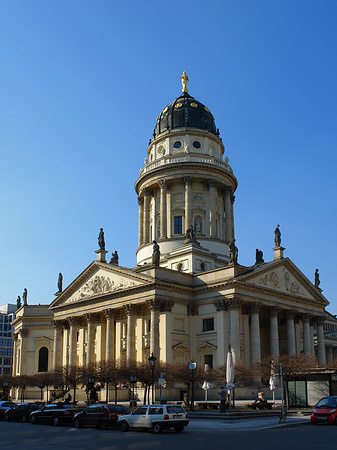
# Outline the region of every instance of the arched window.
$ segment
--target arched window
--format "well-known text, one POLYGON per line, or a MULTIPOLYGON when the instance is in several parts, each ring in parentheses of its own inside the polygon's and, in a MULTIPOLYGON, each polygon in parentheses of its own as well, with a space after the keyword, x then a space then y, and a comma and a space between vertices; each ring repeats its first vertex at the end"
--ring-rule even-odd
POLYGON ((42 347, 39 351, 38 371, 39 372, 47 372, 48 370, 48 356, 49 352, 47 348, 46 347, 42 347))

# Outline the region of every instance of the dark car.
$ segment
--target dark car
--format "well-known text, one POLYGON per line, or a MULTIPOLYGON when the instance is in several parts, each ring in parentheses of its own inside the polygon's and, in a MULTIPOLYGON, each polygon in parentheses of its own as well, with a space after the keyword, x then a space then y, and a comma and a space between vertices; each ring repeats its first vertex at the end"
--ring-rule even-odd
POLYGON ((320 400, 315 406, 312 413, 311 418, 311 423, 315 425, 318 423, 324 423, 337 424, 337 396, 328 396, 330 397, 325 397, 320 400))
POLYGON ((43 405, 42 404, 34 403, 19 403, 14 406, 6 411, 5 414, 5 419, 6 421, 15 420, 21 420, 24 422, 28 421, 30 417, 31 412, 41 409, 43 405))
POLYGON ((78 428, 84 426, 96 426, 97 428, 106 429, 113 426, 117 426, 118 418, 121 415, 129 414, 127 410, 123 405, 109 404, 95 404, 88 407, 83 411, 78 413, 74 416, 74 425, 78 428))
POLYGON ((14 403, 10 401, 0 401, 0 419, 4 419, 6 411, 15 406, 15 403, 14 403))
POLYGON ((78 413, 81 409, 71 404, 65 403, 52 403, 45 406, 41 409, 37 411, 32 412, 30 416, 30 421, 34 424, 38 423, 45 424, 52 424, 56 426, 63 424, 73 424, 73 418, 74 414, 78 413))

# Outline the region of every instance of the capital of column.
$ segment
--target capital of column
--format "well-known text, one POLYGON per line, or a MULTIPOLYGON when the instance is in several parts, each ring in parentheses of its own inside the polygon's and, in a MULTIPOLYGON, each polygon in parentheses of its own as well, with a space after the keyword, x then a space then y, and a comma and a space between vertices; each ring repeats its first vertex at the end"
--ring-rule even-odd
POLYGON ((94 323, 96 318, 95 314, 91 313, 86 313, 85 315, 84 313, 85 320, 86 318, 87 323, 94 323))
POLYGON ((295 316, 295 312, 292 310, 288 310, 287 309, 286 314, 287 319, 292 320, 293 320, 295 316))
POLYGON ((175 302, 176 301, 170 300, 164 300, 161 302, 161 306, 160 310, 163 312, 171 312, 174 306, 175 302))
POLYGON ((323 316, 317 316, 316 315, 315 320, 318 326, 319 325, 323 325, 323 324, 326 320, 327 319, 323 316))
POLYGON ((239 299, 235 298, 231 299, 230 299, 227 304, 228 304, 228 309, 231 310, 235 310, 239 309, 240 303, 239 299))
POLYGON ((277 317, 280 311, 281 311, 280 308, 276 307, 271 307, 269 308, 270 316, 275 317, 277 317))
POLYGON ((252 313, 256 313, 260 312, 262 308, 262 304, 258 302, 254 303, 251 303, 249 306, 251 314, 252 313))
POLYGON ((62 322, 58 320, 53 320, 53 322, 54 328, 61 329, 62 327, 62 322))
POLYGON ((151 312, 152 311, 160 311, 161 305, 161 304, 160 300, 154 299, 150 300, 148 300, 146 301, 147 305, 151 312))
POLYGON ((192 183, 193 177, 191 176, 185 176, 184 178, 184 182, 185 186, 193 184, 192 183))
POLYGON ((135 305, 131 304, 125 304, 127 305, 123 305, 124 310, 125 310, 127 315, 130 316, 135 314, 135 305))
POLYGON ((29 330, 25 328, 22 328, 19 332, 22 337, 24 336, 28 336, 29 332, 29 330))
POLYGON ((151 193, 150 189, 146 187, 143 187, 141 190, 144 196, 149 196, 151 193))
POLYGON ((103 312, 105 319, 114 319, 116 316, 116 310, 112 309, 104 309, 103 312))
POLYGON ((191 304, 187 306, 187 314, 190 315, 198 315, 198 305, 196 304, 191 304))
POLYGON ((217 183, 217 180, 213 178, 209 178, 207 181, 209 187, 216 187, 217 183))
POLYGON ((140 196, 138 196, 137 199, 139 205, 142 205, 144 202, 144 198, 140 196))
POLYGON ((167 183, 166 179, 162 179, 158 180, 158 183, 161 189, 161 190, 166 191, 168 187, 168 183, 167 183))
POLYGON ((312 318, 312 315, 307 313, 306 313, 302 315, 302 318, 303 322, 310 322, 312 318))
POLYGON ((213 302, 215 308, 217 312, 226 311, 228 310, 228 306, 225 300, 217 300, 213 302))

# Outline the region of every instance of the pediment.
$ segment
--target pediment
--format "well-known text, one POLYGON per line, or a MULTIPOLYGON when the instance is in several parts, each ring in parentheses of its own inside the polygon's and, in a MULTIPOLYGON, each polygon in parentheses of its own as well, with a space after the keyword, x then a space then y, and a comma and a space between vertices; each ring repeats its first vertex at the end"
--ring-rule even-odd
POLYGON ((245 275, 240 279, 247 284, 251 284, 278 291, 290 295, 303 297, 317 301, 319 299, 320 302, 324 304, 328 304, 327 300, 323 297, 320 290, 314 287, 314 286, 305 276, 288 258, 280 262, 276 262, 264 264, 256 268, 249 275, 245 275))
POLYGON ((217 346, 211 343, 207 342, 204 343, 202 343, 198 348, 197 346, 197 350, 216 350, 217 348, 217 346))
POLYGON ((127 269, 101 264, 94 263, 90 266, 52 303, 51 308, 58 307, 84 301, 90 299, 116 293, 148 284, 152 281, 136 274, 127 269))
POLYGON ((172 348, 174 350, 189 350, 189 348, 185 343, 181 342, 180 343, 173 345, 172 348))

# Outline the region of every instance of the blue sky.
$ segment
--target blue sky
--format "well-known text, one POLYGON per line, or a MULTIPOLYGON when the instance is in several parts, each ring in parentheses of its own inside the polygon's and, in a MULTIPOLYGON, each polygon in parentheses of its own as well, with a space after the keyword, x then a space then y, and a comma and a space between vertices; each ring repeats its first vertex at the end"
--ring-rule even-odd
POLYGON ((0 0, 1 99, 0 104, 0 176, 1 232, 0 303, 14 302, 27 286, 29 303, 48 303, 53 300, 59 271, 63 273, 65 287, 95 258, 99 228, 104 226, 107 250, 119 252, 121 266, 135 266, 138 229, 138 205, 133 186, 146 155, 146 150, 158 113, 181 93, 180 75, 185 69, 190 77, 189 92, 208 107, 215 117, 231 164, 239 182, 235 204, 235 224, 240 264, 254 264, 256 247, 264 251, 265 261, 273 258, 273 230, 279 222, 286 254, 313 281, 315 267, 319 267, 323 292, 331 303, 329 310, 337 315, 336 232, 337 62, 337 1, 239 1, 122 1, 48 1, 0 0))

